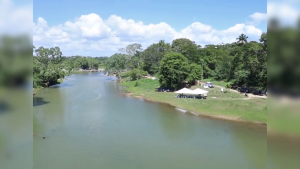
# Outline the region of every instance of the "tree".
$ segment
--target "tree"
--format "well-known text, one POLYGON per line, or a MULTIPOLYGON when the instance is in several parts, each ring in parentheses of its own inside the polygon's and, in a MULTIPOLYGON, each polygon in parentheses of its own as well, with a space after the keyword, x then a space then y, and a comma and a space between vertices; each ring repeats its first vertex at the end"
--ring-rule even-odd
POLYGON ((171 47, 169 43, 166 43, 162 40, 157 43, 151 45, 143 52, 144 60, 144 70, 149 72, 150 74, 154 74, 158 72, 161 60, 164 56, 166 54, 170 52, 171 52, 171 47))
POLYGON ((264 32, 261 36, 259 41, 262 43, 264 51, 267 51, 267 34, 265 33, 264 32))
POLYGON ((200 49, 198 50, 200 57, 200 61, 199 59, 198 64, 203 65, 204 74, 204 78, 207 78, 215 75, 215 71, 218 64, 222 60, 219 60, 223 57, 227 57, 225 56, 228 55, 222 48, 220 50, 217 46, 213 45, 207 45, 206 48, 200 49))
POLYGON ((75 60, 75 67, 78 68, 84 69, 88 69, 89 67, 88 59, 85 57, 77 57, 75 60))
POLYGON ((127 67, 129 70, 136 69, 142 67, 144 62, 143 59, 143 52, 136 52, 134 56, 132 57, 131 58, 131 59, 127 61, 127 67))
POLYGON ((124 48, 119 49, 120 51, 127 54, 129 61, 137 52, 141 52, 143 49, 142 50, 142 45, 140 44, 135 43, 133 44, 128 45, 124 48))
POLYGON ((178 89, 178 88, 182 87, 183 82, 188 76, 189 70, 189 66, 187 58, 182 55, 182 54, 174 52, 173 52, 166 54, 161 61, 160 67, 159 70, 159 81, 162 86, 167 87, 178 89))
MULTIPOLYGON (((189 63, 197 63, 199 60, 199 52, 198 54, 197 50, 199 47, 199 46, 196 45, 195 42, 192 41, 188 39, 184 38, 179 38, 181 39, 177 39, 173 40, 172 45, 172 51, 177 52, 182 54, 187 58, 188 58, 189 63)), ((201 48, 201 45, 200 47, 201 48)))
POLYGON ((48 86, 52 84, 56 84, 58 79, 63 77, 68 73, 63 69, 62 58, 62 52, 61 52, 59 47, 51 48, 49 49, 42 47, 42 46, 35 50, 36 55, 33 61, 34 67, 33 65, 34 70, 33 68, 34 85, 41 85, 48 86))
POLYGON ((187 79, 187 81, 191 84, 195 84, 196 79, 197 80, 201 80, 202 78, 202 68, 201 66, 194 63, 192 63, 191 65, 190 63, 189 69, 189 73, 187 79))
POLYGON ((246 34, 242 34, 237 38, 235 39, 239 40, 236 42, 241 45, 248 43, 247 42, 248 36, 244 35, 246 34))
POLYGON ((130 75, 131 80, 137 80, 142 78, 142 76, 146 76, 148 73, 148 72, 138 69, 133 69, 133 70, 129 72, 129 77, 130 75))
POLYGON ((242 46, 239 46, 240 49, 236 55, 232 63, 232 65, 234 73, 234 77, 237 83, 241 85, 256 86, 254 87, 261 86, 260 82, 262 79, 260 78, 260 74, 262 71, 262 67, 265 63, 263 63, 263 59, 266 62, 266 57, 265 60, 262 55, 262 51, 263 49, 262 44, 253 41, 242 46))
POLYGON ((106 71, 113 72, 117 74, 117 77, 119 77, 119 75, 121 72, 121 71, 125 69, 126 65, 127 59, 125 54, 123 54, 117 53, 113 55, 106 61, 105 66, 106 71))

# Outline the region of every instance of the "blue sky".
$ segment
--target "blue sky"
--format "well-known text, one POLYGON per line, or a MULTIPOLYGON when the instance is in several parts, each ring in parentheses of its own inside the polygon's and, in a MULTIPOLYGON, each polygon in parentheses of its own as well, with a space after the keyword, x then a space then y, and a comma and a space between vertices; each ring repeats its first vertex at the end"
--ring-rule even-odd
MULTIPOLYGON (((131 19, 144 22, 146 24, 164 22, 166 22, 177 30, 181 30, 193 22, 198 21, 204 24, 208 24, 217 29, 225 29, 237 23, 243 23, 249 20, 248 16, 256 12, 267 13, 267 0, 187 0, 91 0, 87 1, 79 0, 53 0, 49 1, 41 0, 34 0, 34 22, 38 17, 42 17, 47 21, 49 25, 55 25, 63 23, 68 20, 74 20, 76 16, 77 18, 84 14, 96 13, 103 18, 107 18, 112 14, 120 16, 126 19, 131 19)), ((257 27, 266 32, 266 24, 264 23, 257 27)))
POLYGON ((233 42, 240 33, 244 33, 248 35, 250 40, 258 40, 261 33, 267 31, 267 1, 263 0, 215 0, 211 1, 207 0, 138 0, 91 0, 87 1, 79 0, 53 0, 49 1, 41 0, 35 0, 33 4, 33 20, 34 24, 33 35, 33 41, 36 47, 42 45, 46 47, 59 46, 65 55, 109 56, 117 52, 119 48, 124 47, 131 43, 138 43, 142 44, 144 49, 151 44, 157 42, 162 39, 170 43, 173 39, 180 38, 188 38, 201 45, 209 44, 228 43, 233 42))

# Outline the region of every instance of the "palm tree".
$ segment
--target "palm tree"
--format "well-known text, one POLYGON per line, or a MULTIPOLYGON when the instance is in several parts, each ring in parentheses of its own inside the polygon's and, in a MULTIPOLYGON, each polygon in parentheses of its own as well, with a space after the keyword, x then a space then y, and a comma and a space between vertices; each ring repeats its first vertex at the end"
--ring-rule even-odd
POLYGON ((237 38, 235 39, 239 41, 236 43, 241 44, 242 44, 242 45, 247 43, 248 36, 244 35, 246 34, 242 34, 237 38))

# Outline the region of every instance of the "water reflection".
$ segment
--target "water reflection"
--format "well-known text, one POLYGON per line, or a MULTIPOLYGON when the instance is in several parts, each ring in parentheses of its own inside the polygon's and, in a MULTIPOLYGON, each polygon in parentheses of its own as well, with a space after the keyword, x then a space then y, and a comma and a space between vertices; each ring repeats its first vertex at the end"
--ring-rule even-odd
POLYGON ((50 102, 45 101, 44 98, 39 97, 35 97, 34 95, 33 100, 33 106, 38 106, 43 105, 48 103, 50 102))

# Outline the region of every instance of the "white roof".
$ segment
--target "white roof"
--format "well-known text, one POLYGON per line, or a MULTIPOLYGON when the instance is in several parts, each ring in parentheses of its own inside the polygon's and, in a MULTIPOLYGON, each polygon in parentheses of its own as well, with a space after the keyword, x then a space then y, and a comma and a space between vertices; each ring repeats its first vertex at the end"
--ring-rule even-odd
POLYGON ((208 91, 198 88, 194 90, 193 89, 193 94, 207 94, 208 92, 208 91))
POLYGON ((182 88, 182 89, 175 92, 175 93, 188 94, 193 94, 193 91, 189 89, 185 88, 182 88))

